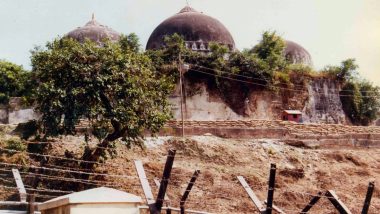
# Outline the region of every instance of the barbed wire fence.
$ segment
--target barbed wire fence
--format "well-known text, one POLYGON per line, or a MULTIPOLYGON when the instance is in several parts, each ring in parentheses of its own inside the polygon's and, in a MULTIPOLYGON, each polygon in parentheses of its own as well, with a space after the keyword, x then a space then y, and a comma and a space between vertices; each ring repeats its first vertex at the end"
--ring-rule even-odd
MULTIPOLYGON (((127 186, 142 190, 147 202, 147 206, 140 207, 147 210, 151 213, 160 213, 164 210, 168 213, 174 212, 185 213, 208 213, 205 211, 198 211, 186 209, 188 207, 207 210, 211 207, 220 207, 224 200, 233 203, 238 206, 241 199, 248 198, 252 201, 252 212, 271 214, 272 213, 307 213, 318 204, 325 205, 331 203, 330 209, 335 209, 340 213, 352 213, 342 199, 332 190, 322 190, 315 192, 304 192, 293 189, 275 189, 276 172, 281 172, 282 170, 291 171, 296 174, 301 173, 299 169, 278 169, 275 164, 271 164, 269 174, 261 173, 257 176, 264 176, 269 175, 268 186, 263 183, 250 183, 244 176, 236 175, 236 182, 230 183, 221 180, 213 182, 211 187, 205 186, 200 171, 195 169, 193 175, 189 176, 190 181, 187 185, 183 183, 182 179, 186 174, 172 170, 176 151, 169 150, 161 180, 156 179, 160 172, 152 169, 144 169, 142 161, 135 161, 136 175, 115 174, 85 171, 78 168, 61 167, 53 165, 45 166, 40 166, 33 164, 20 164, 0 162, 0 193, 8 195, 18 195, 21 201, 1 201, 0 205, 27 205, 31 203, 30 210, 34 210, 35 202, 26 202, 25 197, 32 201, 36 199, 43 201, 73 192, 66 190, 40 187, 34 188, 29 185, 20 185, 19 181, 29 181, 37 177, 43 181, 49 182, 80 183, 89 187, 97 187, 104 186, 124 190, 126 184, 118 181, 123 180, 128 183, 127 186), (275 195, 279 199, 290 193, 292 193, 303 199, 302 203, 294 202, 295 209, 282 208, 283 203, 277 202, 275 195), (181 194, 180 201, 172 201, 178 198, 178 194, 169 197, 167 191, 169 186, 180 187, 185 185, 186 189, 181 194), (241 191, 241 198, 235 198, 229 194, 229 191, 241 191), (81 179, 74 176, 79 174, 90 175, 93 179, 81 179), (266 200, 258 197, 257 191, 262 192, 267 190, 266 200), (203 194, 196 194, 197 198, 189 197, 192 189, 203 194), (158 193, 155 198, 151 189, 157 189, 158 193), (39 173, 33 172, 36 169, 44 169, 39 173), (212 198, 215 200, 205 200, 201 197, 212 198), (195 185, 200 178, 201 185, 195 185), (14 174, 16 170, 19 174, 19 178, 14 174), (171 206, 179 204, 179 208, 171 206), (149 184, 156 183, 155 187, 149 184), (146 171, 150 176, 145 175, 146 171)), ((345 202, 352 207, 361 207, 361 213, 367 213, 372 209, 379 208, 380 204, 371 201, 375 188, 375 184, 372 180, 368 185, 367 195, 358 197, 362 197, 363 204, 353 200, 345 202)), ((82 161, 78 159, 28 152, 23 152, 29 156, 63 160, 77 163, 82 161)), ((96 162, 100 167, 121 167, 118 163, 96 162)), ((20 152, 0 147, 0 151, 14 154, 20 152)))

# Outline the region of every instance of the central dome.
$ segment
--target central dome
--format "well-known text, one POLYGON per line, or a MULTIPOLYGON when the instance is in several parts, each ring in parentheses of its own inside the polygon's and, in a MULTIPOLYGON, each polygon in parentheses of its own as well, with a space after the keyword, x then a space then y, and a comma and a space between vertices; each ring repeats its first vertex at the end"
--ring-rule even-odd
POLYGON ((150 37, 147 44, 146 49, 158 49, 165 46, 164 41, 165 36, 172 35, 176 33, 184 37, 186 46, 196 51, 207 51, 209 42, 214 42, 228 46, 231 50, 235 50, 235 43, 228 29, 219 21, 211 17, 199 12, 188 6, 187 6, 178 13, 162 22, 153 32, 150 37))

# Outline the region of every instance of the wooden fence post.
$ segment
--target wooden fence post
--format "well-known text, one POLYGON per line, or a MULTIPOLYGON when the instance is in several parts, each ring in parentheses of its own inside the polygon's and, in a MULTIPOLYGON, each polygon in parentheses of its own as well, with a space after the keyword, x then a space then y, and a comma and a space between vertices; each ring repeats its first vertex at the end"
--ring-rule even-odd
MULTIPOLYGON (((273 203, 272 207, 274 208, 272 209, 276 211, 280 214, 285 214, 285 212, 275 205, 273 203)), ((267 204, 267 202, 265 199, 264 204, 267 204)))
POLYGON ((237 176, 238 179, 241 184, 244 188, 255 205, 260 213, 265 214, 266 210, 263 205, 259 199, 250 187, 244 178, 245 177, 239 176, 237 176))
POLYGON ((305 214, 319 201, 322 196, 323 193, 322 192, 318 192, 318 194, 311 199, 311 200, 301 212, 301 214, 305 214))
POLYGON ((196 170, 193 175, 183 195, 181 199, 180 204, 181 214, 184 214, 185 212, 185 208, 184 206, 186 201, 193 186, 194 185, 197 178, 200 173, 200 170, 196 170))
MULTIPOLYGON (((171 212, 170 203, 167 202, 166 205, 167 209, 166 210, 166 214, 171 214, 171 212)), ((158 179, 154 179, 154 181, 158 189, 160 188, 160 181, 158 179)), ((169 201, 170 200, 168 196, 167 197, 167 193, 164 198, 166 201, 169 201)))
POLYGON ((341 214, 352 214, 351 212, 338 197, 334 191, 330 190, 328 190, 325 195, 326 196, 327 196, 330 201, 339 212, 341 214))
POLYGON ((162 178, 160 184, 160 186, 156 201, 156 205, 157 213, 160 213, 163 205, 164 199, 166 192, 168 184, 170 178, 171 172, 173 166, 175 154, 176 154, 176 150, 174 150, 170 149, 168 153, 168 154, 164 170, 162 178))
POLYGON ((361 213, 363 214, 367 214, 368 212, 371 201, 371 200, 373 193, 374 189, 375 185, 374 187, 374 182, 370 182, 368 188, 364 204, 363 208, 361 213))
POLYGON ((27 196, 26 192, 22 179, 18 170, 19 169, 12 169, 12 172, 17 186, 18 192, 19 190, 20 200, 22 202, 26 202, 27 196))
POLYGON ((273 204, 274 193, 275 185, 276 166, 275 164, 271 164, 270 174, 269 181, 268 195, 267 199, 267 203, 266 214, 272 214, 273 204))
POLYGON ((135 163, 136 170, 140 180, 141 185, 143 189, 144 194, 147 200, 148 206, 151 214, 155 214, 156 213, 156 209, 154 197, 150 186, 144 170, 142 162, 140 160, 136 160, 135 163))
POLYGON ((29 198, 28 209, 28 214, 34 214, 35 212, 35 197, 34 193, 32 193, 29 198))

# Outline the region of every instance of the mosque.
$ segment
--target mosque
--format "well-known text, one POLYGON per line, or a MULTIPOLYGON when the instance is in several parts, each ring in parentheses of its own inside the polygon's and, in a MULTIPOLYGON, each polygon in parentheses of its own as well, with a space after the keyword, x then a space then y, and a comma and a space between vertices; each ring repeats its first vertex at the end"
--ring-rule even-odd
MULTIPOLYGON (((311 81, 307 87, 308 93, 291 95, 288 101, 284 101, 284 96, 268 91, 250 91, 244 98, 239 88, 241 84, 236 83, 236 90, 231 92, 231 100, 232 104, 225 100, 220 92, 214 92, 207 79, 192 72, 187 72, 184 76, 184 95, 180 96, 180 88, 178 83, 173 95, 169 99, 173 107, 173 116, 178 119, 181 118, 180 103, 184 104, 185 112, 185 119, 190 120, 230 120, 255 119, 276 120, 281 118, 282 111, 286 109, 300 109, 304 122, 316 122, 341 123, 345 124, 347 120, 340 101, 339 95, 330 91, 338 91, 339 87, 334 81, 327 79, 316 79, 311 81), (187 90, 197 93, 187 95, 187 90), (180 99, 184 97, 184 102, 180 99)), ((218 20, 194 9, 187 5, 177 13, 165 20, 154 29, 150 36, 146 45, 146 50, 150 50, 159 49, 165 46, 164 37, 176 33, 184 37, 186 48, 197 52, 206 53, 210 51, 209 42, 214 42, 227 46, 231 52, 237 51, 234 39, 228 29, 218 20)), ((81 42, 88 39, 100 44, 106 39, 113 41, 117 41, 122 37, 120 33, 96 21, 93 15, 91 20, 83 26, 75 29, 66 34, 65 36, 81 42)), ((297 43, 287 40, 284 55, 289 62, 296 64, 303 64, 309 66, 313 65, 311 57, 307 50, 297 43)), ((0 123, 2 119, 0 110, 0 123)))
MULTIPOLYGON (((237 51, 236 48, 234 39, 229 31, 221 22, 216 19, 196 10, 189 6, 186 6, 176 14, 168 18, 156 27, 150 36, 146 45, 147 50, 163 48, 165 46, 164 37, 168 35, 172 35, 176 33, 182 36, 185 40, 186 47, 194 51, 201 52, 206 52, 210 51, 209 46, 209 42, 215 42, 227 46, 230 51, 237 51)), ((65 35, 82 43, 86 38, 98 43, 105 39, 110 39, 111 41, 115 41, 119 39, 121 34, 110 28, 97 22, 93 16, 91 20, 82 27, 79 27, 65 35)), ((312 66, 312 59, 308 51, 298 44, 291 41, 286 41, 286 47, 284 53, 285 57, 292 63, 312 66)))
MULTIPOLYGON (((292 105, 296 102, 295 106, 291 106, 286 100, 285 104, 282 95, 276 95, 272 92, 249 92, 247 100, 250 102, 241 101, 239 97, 242 93, 237 88, 232 97, 236 100, 240 100, 238 107, 227 104, 222 95, 216 95, 208 85, 207 81, 190 73, 185 74, 183 90, 185 89, 184 95, 180 96, 179 84, 177 84, 177 88, 173 94, 169 99, 173 106, 173 112, 174 118, 181 118, 180 102, 185 105, 185 119, 190 120, 229 120, 252 119, 280 119, 283 109, 293 108, 302 110, 302 114, 305 122, 311 122, 330 121, 333 123, 345 123, 345 115, 342 108, 339 96, 332 94, 322 94, 317 88, 328 88, 332 90, 339 90, 334 83, 327 80, 319 80, 311 83, 308 87, 309 93, 301 96, 294 95, 292 105), (196 95, 186 96, 186 88, 192 91, 197 91, 196 95), (322 112, 316 107, 323 105, 325 110, 322 112), (184 98, 183 102, 180 97, 184 98)), ((164 37, 168 35, 179 34, 184 38, 186 47, 193 51, 205 53, 210 52, 209 42, 214 42, 227 46, 231 52, 237 51, 234 39, 228 29, 218 20, 194 9, 190 6, 186 6, 178 12, 165 20, 154 29, 149 38, 146 45, 146 50, 153 50, 165 47, 164 37)), ((108 27, 97 22, 93 16, 91 20, 82 27, 78 27, 65 35, 82 43, 86 38, 100 44, 105 38, 114 41, 120 40, 120 33, 108 27)), ((286 40, 286 46, 283 54, 289 62, 296 64, 301 64, 309 66, 313 65, 312 58, 308 51, 300 45, 292 41, 286 40)))

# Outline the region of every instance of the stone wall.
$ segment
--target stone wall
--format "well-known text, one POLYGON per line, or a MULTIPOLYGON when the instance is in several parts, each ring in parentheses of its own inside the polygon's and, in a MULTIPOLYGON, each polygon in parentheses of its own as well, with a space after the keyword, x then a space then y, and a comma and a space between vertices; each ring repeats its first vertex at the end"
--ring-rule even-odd
POLYGON ((36 113, 32 107, 24 106, 22 103, 22 99, 17 97, 12 97, 10 100, 8 105, 6 105, 0 106, 0 124, 17 124, 26 122, 30 120, 36 119, 40 116, 36 113))
POLYGON ((343 110, 342 105, 339 94, 340 89, 338 85, 333 81, 329 79, 317 79, 310 83, 308 86, 309 97, 303 109, 303 117, 305 122, 318 123, 348 124, 349 122, 343 110))
POLYGON ((8 110, 7 106, 0 105, 0 124, 7 124, 8 122, 8 110))
MULTIPOLYGON (((349 120, 346 116, 343 110, 339 95, 340 88, 334 81, 327 79, 313 79, 302 92, 292 91, 286 91, 278 92, 262 90, 251 90, 248 94, 246 101, 239 101, 233 108, 226 102, 219 92, 211 88, 204 82, 186 85, 187 90, 192 90, 197 92, 186 96, 183 105, 185 120, 198 120, 202 121, 221 120, 250 120, 254 119, 273 120, 280 120, 283 110, 299 110, 303 112, 303 121, 307 123, 316 123, 349 124, 349 120)), ((180 88, 177 84, 177 88, 170 100, 173 107, 173 114, 175 119, 181 120, 180 97, 180 88)))

